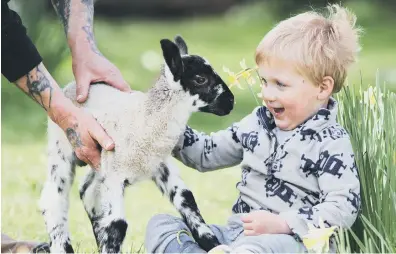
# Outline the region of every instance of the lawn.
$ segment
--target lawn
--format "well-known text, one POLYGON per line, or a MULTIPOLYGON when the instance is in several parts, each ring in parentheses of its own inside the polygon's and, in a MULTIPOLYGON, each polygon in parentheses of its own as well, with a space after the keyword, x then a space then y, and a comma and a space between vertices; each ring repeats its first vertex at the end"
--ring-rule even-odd
MULTIPOLYGON (((95 20, 95 31, 99 47, 106 56, 119 67, 125 78, 134 89, 143 90, 148 88, 158 75, 157 60, 160 55, 160 39, 173 37, 180 33, 188 43, 190 53, 204 55, 226 80, 226 76, 222 69, 223 64, 233 70, 240 70, 239 63, 244 57, 248 65, 252 66, 255 47, 264 35, 278 19, 261 7, 254 6, 233 11, 223 16, 167 21, 121 20, 116 21, 99 18, 95 20)), ((17 238, 47 241, 44 223, 37 204, 46 174, 46 117, 39 107, 17 89, 2 78, 2 124, 2 154, 1 168, 2 232, 17 238)), ((360 24, 366 29, 362 41, 362 51, 358 64, 354 66, 348 78, 349 86, 354 87, 363 78, 363 88, 375 83, 377 69, 379 69, 379 78, 384 77, 380 74, 396 68, 396 49, 394 45, 396 33, 390 33, 393 29, 392 24, 395 20, 380 20, 381 14, 373 6, 351 4, 362 18, 360 24)), ((180 165, 182 177, 195 195, 204 217, 208 223, 224 224, 231 211, 231 207, 237 196, 235 186, 242 172, 237 167, 204 174, 180 165)), ((166 213, 177 214, 174 209, 151 182, 144 182, 130 188, 125 192, 126 214, 129 224, 124 251, 138 251, 143 242, 146 225, 150 217, 157 213, 166 213)), ((91 251, 96 247, 90 224, 78 196, 78 182, 87 170, 82 168, 77 170, 77 175, 70 199, 69 223, 73 245, 78 247, 78 251, 91 251)), ((234 121, 238 120, 251 111, 256 104, 247 90, 234 90, 236 97, 235 110, 228 116, 221 118, 203 114, 197 114, 189 121, 192 127, 208 132, 224 128, 234 121)), ((67 56, 53 75, 62 86, 72 79, 71 61, 67 56)), ((389 83, 388 88, 396 92, 396 83, 389 83)), ((42 50, 46 50, 47 45, 43 43, 37 46, 42 50)), ((54 22, 51 26, 60 25, 54 22)))
MULTIPOLYGON (((5 144, 2 148, 2 201, 2 232, 23 239, 31 239, 45 241, 47 237, 43 220, 38 207, 38 200, 46 174, 46 151, 44 142, 21 145, 5 144)), ((225 170, 203 174, 181 166, 181 176, 194 193, 204 218, 210 223, 224 224, 231 213, 231 205, 236 200, 237 194, 235 186, 240 176, 240 170, 236 168, 230 168, 225 170), (222 183, 219 189, 219 182, 222 183)), ((128 188, 125 193, 126 215, 129 225, 123 251, 137 251, 143 243, 146 225, 150 217, 158 213, 168 213, 178 215, 173 207, 152 182, 148 181, 128 188)), ((78 247, 81 252, 93 251, 96 246, 90 223, 79 197, 78 188, 79 181, 87 170, 86 168, 77 169, 76 180, 70 195, 70 203, 69 222, 73 245, 78 247)))

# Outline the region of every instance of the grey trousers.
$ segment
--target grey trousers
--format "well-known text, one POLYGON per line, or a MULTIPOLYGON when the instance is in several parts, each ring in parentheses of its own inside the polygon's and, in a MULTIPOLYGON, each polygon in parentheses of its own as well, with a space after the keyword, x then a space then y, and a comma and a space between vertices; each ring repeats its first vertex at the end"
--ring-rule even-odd
MULTIPOLYGON (((257 236, 245 236, 243 233, 243 225, 240 219, 240 215, 237 214, 230 217, 226 226, 209 225, 219 240, 221 244, 228 245, 234 251, 257 253, 303 253, 307 251, 304 245, 296 240, 291 235, 277 234, 265 234, 257 236)), ((147 252, 152 253, 206 253, 198 245, 191 236, 186 233, 179 233, 177 232, 190 231, 182 219, 174 216, 164 214, 160 214, 152 217, 147 226, 145 240, 145 247, 147 252)))

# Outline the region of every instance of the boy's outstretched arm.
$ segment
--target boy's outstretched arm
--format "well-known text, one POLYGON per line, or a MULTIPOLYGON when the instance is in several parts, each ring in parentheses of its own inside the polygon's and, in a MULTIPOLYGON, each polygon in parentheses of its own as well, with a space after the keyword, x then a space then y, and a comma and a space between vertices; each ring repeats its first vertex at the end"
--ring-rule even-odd
POLYGON ((318 227, 319 223, 319 217, 323 220, 326 227, 335 226, 346 228, 350 228, 355 221, 360 211, 361 200, 360 195, 360 183, 358 174, 358 170, 355 163, 353 150, 349 138, 343 138, 332 140, 328 145, 323 147, 320 154, 322 161, 320 170, 318 172, 318 183, 321 190, 320 203, 312 207, 307 206, 296 210, 281 212, 279 215, 284 218, 292 231, 301 238, 308 233, 308 223, 318 227))
POLYGON ((173 150, 173 156, 188 166, 196 169, 202 172, 210 171, 222 168, 233 166, 239 164, 243 158, 243 149, 238 132, 238 129, 243 125, 245 125, 252 121, 252 113, 239 122, 232 125, 228 128, 208 135, 204 133, 194 130, 187 126, 185 132, 181 136, 178 143, 173 150))

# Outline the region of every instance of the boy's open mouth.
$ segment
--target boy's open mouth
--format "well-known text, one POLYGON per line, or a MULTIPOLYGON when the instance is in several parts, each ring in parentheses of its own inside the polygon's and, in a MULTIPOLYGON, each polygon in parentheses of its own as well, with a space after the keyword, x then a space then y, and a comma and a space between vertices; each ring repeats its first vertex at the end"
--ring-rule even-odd
POLYGON ((273 108, 273 110, 275 114, 275 116, 280 116, 285 110, 285 108, 273 108))

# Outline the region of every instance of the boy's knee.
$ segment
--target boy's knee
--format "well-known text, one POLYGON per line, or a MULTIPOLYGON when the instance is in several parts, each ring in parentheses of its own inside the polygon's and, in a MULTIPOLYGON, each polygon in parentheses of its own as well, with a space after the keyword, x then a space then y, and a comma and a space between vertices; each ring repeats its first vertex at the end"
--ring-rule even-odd
POLYGON ((293 237, 288 235, 268 234, 269 235, 264 235, 244 237, 235 242, 232 247, 235 253, 274 253, 285 252, 292 253, 299 252, 304 253, 305 249, 302 244, 297 242, 293 237))
POLYGON ((167 214, 156 214, 158 215, 154 215, 148 222, 146 229, 146 231, 153 229, 158 230, 159 227, 164 226, 168 226, 171 224, 178 222, 180 219, 171 215, 167 214))
POLYGON ((154 252, 163 252, 166 247, 169 243, 171 241, 176 237, 177 232, 183 230, 187 230, 187 227, 182 219, 171 215, 165 214, 159 214, 153 216, 149 221, 146 228, 145 245, 146 251, 151 253, 154 252))

